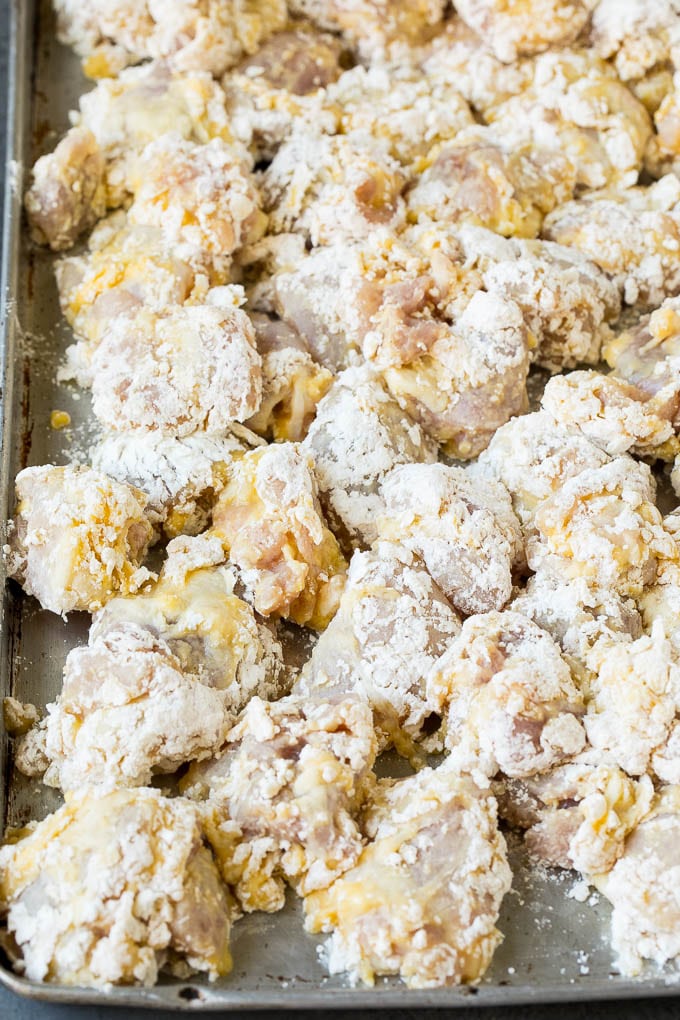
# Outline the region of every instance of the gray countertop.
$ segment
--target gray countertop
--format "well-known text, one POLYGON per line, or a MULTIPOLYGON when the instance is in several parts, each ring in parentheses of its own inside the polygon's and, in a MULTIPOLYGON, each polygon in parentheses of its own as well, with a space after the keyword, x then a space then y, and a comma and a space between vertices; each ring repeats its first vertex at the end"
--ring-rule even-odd
MULTIPOLYGON (((470 1020, 474 1017, 489 1020, 555 1020, 567 1016, 572 1020, 680 1020, 680 997, 661 1000, 631 1000, 625 1003, 569 1004, 542 1007, 490 1008, 483 1011, 471 1008, 447 1011, 458 1020, 470 1020)), ((0 986, 0 1017, 15 1020, 65 1020, 72 1017, 86 1017, 90 1020, 105 1020, 121 1015, 120 1011, 113 1008, 77 1007, 39 1003, 19 998, 0 986)), ((5 109, 9 0, 0 0, 0 109, 5 109)), ((362 1012, 362 1020, 415 1020, 424 1014, 439 1015, 445 1011, 401 1009, 397 1010, 362 1012)), ((150 1015, 148 1010, 128 1010, 123 1014, 131 1020, 142 1020, 150 1015)), ((280 1011, 242 1013, 256 1020, 264 1020, 279 1015, 280 1011)), ((0 190, 3 182, 4 164, 4 123, 0 138, 0 190)), ((300 1011, 311 1020, 321 1020, 327 1016, 326 1011, 300 1011)), ((343 1010, 333 1014, 333 1019, 355 1018, 358 1014, 343 1010)), ((403 998, 409 998, 406 989, 403 998)))

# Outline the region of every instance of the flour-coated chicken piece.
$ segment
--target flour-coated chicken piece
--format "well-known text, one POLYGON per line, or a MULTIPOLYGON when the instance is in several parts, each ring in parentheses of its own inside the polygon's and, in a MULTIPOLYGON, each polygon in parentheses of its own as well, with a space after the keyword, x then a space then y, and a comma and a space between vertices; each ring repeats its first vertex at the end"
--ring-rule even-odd
POLYGON ((521 57, 539 53, 553 47, 560 47, 573 42, 587 23, 590 11, 596 5, 596 0, 574 0, 566 3, 556 0, 522 0, 509 5, 503 0, 455 0, 455 9, 470 28, 477 32, 498 59, 507 63, 513 63, 521 57))
POLYGON ((362 849, 362 837, 354 817, 365 795, 364 789, 377 752, 370 708, 358 697, 340 695, 328 698, 291 696, 269 704, 253 697, 231 733, 220 757, 191 768, 184 786, 191 796, 204 799, 208 833, 224 872, 245 910, 282 908, 285 878, 302 894, 322 888, 355 863, 362 849), (251 852, 265 867, 261 873, 250 865, 251 852), (231 848, 235 841, 242 848, 235 858, 231 848), (230 848, 226 855, 220 854, 220 844, 230 848))
POLYGON ((400 752, 410 755, 413 741, 428 738, 426 728, 431 716, 441 711, 441 705, 426 682, 431 669, 460 629, 459 617, 418 558, 398 544, 378 542, 370 552, 356 552, 350 562, 347 583, 337 613, 317 643, 295 689, 306 696, 342 691, 357 694, 368 702, 372 709, 381 747, 393 744, 400 752))
POLYGON ((266 616, 283 617, 315 629, 323 629, 335 613, 344 584, 346 564, 335 537, 326 525, 319 502, 312 460, 296 444, 282 443, 249 452, 237 464, 214 509, 212 533, 220 539, 245 588, 247 598, 258 612, 266 616))
POLYGON ((399 975, 410 988, 429 988, 477 981, 485 972, 502 937, 496 927, 500 905, 511 884, 505 842, 496 825, 496 800, 445 765, 435 770, 427 768, 406 779, 379 781, 365 815, 364 826, 370 841, 354 866, 326 889, 305 897, 306 928, 313 932, 332 932, 327 951, 330 973, 346 972, 372 986, 377 975, 399 975))
POLYGON ((584 709, 583 698, 558 647, 549 634, 527 618, 512 610, 472 615, 432 671, 428 684, 434 699, 443 705, 446 722, 446 743, 456 767, 483 783, 500 771, 510 777, 526 777, 546 770, 581 751, 585 743, 585 735, 581 721, 584 709))
POLYGON ((231 971, 229 940, 232 912, 231 899, 204 844, 196 807, 181 798, 168 799, 152 788, 103 792, 91 790, 74 791, 53 815, 20 831, 0 851, 0 897, 7 915, 7 925, 20 952, 19 965, 29 980, 98 987, 114 984, 154 984, 162 967, 171 967, 178 956, 185 969, 206 972, 212 980, 231 971))
POLYGON ((303 447, 313 456, 320 497, 334 533, 353 547, 370 546, 377 536, 377 518, 384 505, 380 490, 382 481, 395 466, 405 463, 433 463, 437 458, 436 446, 399 406, 376 373, 367 365, 347 369, 339 375, 319 405, 303 447))
POLYGON ((508 493, 499 482, 474 479, 464 468, 435 464, 412 464, 395 467, 383 482, 382 493, 386 510, 378 517, 378 534, 381 539, 399 543, 421 558, 434 580, 457 609, 467 614, 502 608, 511 596, 513 568, 523 565, 524 553, 520 524, 513 511, 508 493))
POLYGON ((88 467, 47 465, 23 469, 16 478, 16 509, 6 554, 7 572, 18 581, 27 593, 35 596, 43 608, 64 615, 74 610, 94 611, 116 594, 136 591, 154 576, 141 565, 152 535, 152 528, 145 513, 146 498, 142 492, 88 467))

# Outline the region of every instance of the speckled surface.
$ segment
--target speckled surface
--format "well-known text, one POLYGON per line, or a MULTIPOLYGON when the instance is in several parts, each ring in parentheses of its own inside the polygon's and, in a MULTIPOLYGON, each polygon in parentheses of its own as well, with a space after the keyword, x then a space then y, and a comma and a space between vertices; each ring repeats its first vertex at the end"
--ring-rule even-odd
MULTIPOLYGON (((680 1020, 680 997, 662 1000, 632 1000, 627 1002, 564 1004, 541 1007, 529 1007, 443 1010, 408 1009, 360 1012, 362 1020, 416 1020, 426 1015, 450 1015, 458 1020, 470 1020, 483 1017, 487 1020, 560 1020, 567 1017, 571 1020, 680 1020)), ((123 1015, 130 1020, 142 1020, 150 1015, 148 1010, 119 1010, 108 1008, 58 1006, 21 999, 0 987, 0 1018, 10 1020, 65 1020, 72 1017, 90 1020, 106 1020, 123 1015)), ((6 77, 8 34, 8 0, 0 0, 0 108, 4 111, 6 92, 6 77)), ((253 1020, 269 1020, 280 1015, 281 1011, 243 1012, 253 1020)), ((4 183, 4 113, 0 137, 0 189, 4 183)), ((309 1020, 324 1020, 327 1015, 325 1011, 298 1011, 309 1020)), ((333 1020, 354 1020, 358 1013, 344 1010, 333 1013, 333 1020)), ((408 992, 404 991, 404 998, 408 999, 408 992)), ((242 1014, 232 1013, 235 1018, 242 1014)))

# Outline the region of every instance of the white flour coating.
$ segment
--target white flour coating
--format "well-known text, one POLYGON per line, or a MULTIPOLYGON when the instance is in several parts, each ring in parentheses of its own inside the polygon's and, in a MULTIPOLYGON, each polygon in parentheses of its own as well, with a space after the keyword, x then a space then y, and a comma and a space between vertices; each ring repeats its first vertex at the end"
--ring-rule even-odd
POLYGON ((466 24, 480 35, 499 60, 509 63, 516 61, 519 57, 541 52, 553 46, 560 47, 572 42, 587 23, 590 11, 596 5, 596 0, 575 0, 565 3, 560 0, 527 0, 509 5, 501 0, 456 0, 455 8, 466 24))
POLYGON ((544 774, 521 780, 506 780, 494 785, 501 816, 512 824, 526 830, 524 843, 532 856, 552 866, 577 870, 588 876, 609 871, 624 851, 625 840, 649 811, 654 793, 653 781, 646 775, 637 780, 632 779, 619 768, 588 748, 572 762, 560 765, 544 774))
POLYGON ((47 465, 23 469, 16 478, 17 505, 6 551, 7 573, 18 581, 27 593, 35 596, 45 609, 64 615, 74 610, 95 611, 118 592, 134 592, 155 576, 141 565, 153 532, 145 513, 146 498, 142 492, 89 468, 76 466, 58 467, 47 465))
POLYGON ((377 975, 398 974, 411 988, 426 988, 477 981, 483 974, 501 937, 495 926, 502 900, 512 884, 504 839, 497 829, 495 799, 446 766, 436 769, 426 768, 408 779, 379 781, 363 822, 370 841, 353 867, 327 888, 305 899, 306 927, 310 932, 332 932, 328 949, 328 964, 331 974, 344 971, 372 986, 377 975))
POLYGON ((564 428, 581 433, 613 457, 632 451, 641 456, 658 456, 664 454, 659 448, 668 443, 672 455, 675 445, 668 442, 675 436, 671 421, 658 412, 654 401, 645 401, 646 394, 620 379, 594 371, 578 371, 550 379, 544 391, 540 405, 564 428))
POLYGON ((232 902, 202 841, 197 808, 180 798, 169 800, 150 788, 107 792, 78 791, 68 796, 66 804, 43 821, 22 831, 19 840, 0 849, 0 899, 7 914, 7 925, 21 951, 25 976, 30 980, 69 985, 109 987, 113 983, 154 985, 160 969, 177 954, 191 971, 204 971, 213 979, 231 970, 229 941, 232 902))
POLYGON ((529 527, 539 506, 556 492, 569 478, 574 477, 587 468, 597 468, 607 463, 609 459, 601 449, 584 437, 572 433, 557 424, 544 412, 535 412, 514 418, 497 430, 487 448, 469 470, 473 477, 494 479, 502 483, 510 494, 515 512, 525 528, 529 527))
POLYGON ((576 172, 576 183, 591 189, 612 186, 625 188, 637 183, 646 145, 652 132, 652 124, 646 109, 618 79, 609 65, 585 51, 558 51, 541 54, 534 63, 531 86, 486 114, 494 130, 509 148, 529 144, 545 150, 556 150, 571 163, 576 172))
POLYGON ((435 666, 427 686, 435 699, 445 706, 446 743, 451 753, 450 761, 462 771, 472 773, 477 782, 484 783, 499 771, 510 777, 524 777, 542 772, 581 751, 585 743, 585 734, 580 721, 584 708, 582 695, 574 683, 568 666, 551 636, 527 618, 513 611, 477 614, 465 621, 461 632, 435 666))
POLYGON ((194 432, 186 436, 165 435, 156 431, 108 432, 90 451, 92 466, 120 482, 124 482, 144 492, 148 499, 146 511, 151 522, 171 538, 179 534, 198 534, 208 526, 212 506, 230 474, 234 461, 254 445, 258 445, 257 437, 235 425, 221 433, 194 432))
POLYGON ((326 508, 329 522, 338 535, 346 534, 351 545, 369 547, 378 536, 377 519, 384 506, 380 488, 388 473, 398 464, 418 462, 432 463, 437 459, 436 446, 399 406, 370 367, 362 366, 341 373, 319 405, 303 447, 312 455, 321 499, 326 508))
POLYGON ((224 692, 203 682, 201 677, 185 673, 169 645, 149 630, 128 622, 107 629, 103 636, 91 635, 89 646, 72 649, 65 663, 63 688, 55 703, 49 704, 42 728, 46 756, 50 763, 44 781, 65 791, 91 786, 106 788, 148 785, 155 772, 172 772, 186 762, 211 756, 220 748, 233 721, 224 692))
POLYGON ((543 230, 545 237, 562 245, 577 248, 600 267, 619 286, 624 304, 654 308, 666 297, 677 293, 680 288, 680 182, 675 175, 669 174, 647 188, 612 189, 587 193, 582 198, 564 204, 546 217, 543 230))
POLYGON ((344 583, 345 562, 335 537, 326 525, 319 502, 312 460, 298 445, 285 442, 247 453, 237 464, 213 511, 213 532, 222 542, 231 562, 237 567, 248 599, 258 612, 266 616, 282 616, 302 625, 322 630, 335 613, 344 583))
POLYGON ((595 885, 613 904, 612 927, 612 945, 618 956, 618 965, 625 975, 640 975, 644 960, 650 960, 659 966, 680 958, 680 866, 678 862, 677 849, 680 832, 680 787, 673 785, 661 789, 655 797, 651 812, 628 838, 623 855, 611 871, 598 877, 595 885))
POLYGON ((652 96, 656 93, 653 88, 654 73, 671 61, 677 64, 680 41, 680 27, 678 23, 680 8, 676 0, 599 0, 593 11, 590 34, 590 41, 595 51, 602 57, 612 61, 621 80, 625 82, 631 82, 634 90, 647 105, 647 92, 644 81, 646 74, 651 79, 647 84, 652 96))
POLYGON ((196 431, 221 432, 235 421, 244 421, 258 409, 261 395, 261 360, 256 350, 252 327, 246 313, 221 301, 220 287, 209 294, 211 304, 170 306, 165 312, 156 313, 143 309, 130 318, 114 318, 93 354, 91 363, 93 412, 106 428, 117 430, 156 430, 166 435, 183 437, 196 431))
POLYGON ((381 226, 395 227, 404 221, 405 209, 401 193, 405 180, 399 165, 379 141, 355 136, 330 136, 296 132, 281 146, 269 167, 262 174, 262 192, 264 209, 269 215, 268 229, 272 233, 300 232, 315 246, 338 240, 346 241, 365 237, 375 228, 381 226))
POLYGON ((395 468, 387 477, 381 489, 386 509, 378 519, 378 532, 381 539, 400 543, 421 558, 434 580, 457 609, 466 614, 502 608, 511 596, 513 567, 522 563, 524 554, 520 525, 512 509, 508 493, 499 482, 473 479, 463 468, 434 465, 413 464, 395 468))
POLYGON ((441 711, 441 704, 425 681, 432 667, 460 629, 460 620, 419 559, 400 546, 379 541, 371 552, 356 552, 350 562, 346 587, 337 613, 318 642, 295 690, 307 696, 314 693, 325 694, 335 691, 352 692, 366 699, 372 708, 381 746, 393 744, 403 753, 409 753, 411 741, 424 737, 423 728, 430 715, 441 711))
POLYGON ((59 41, 71 46, 81 56, 85 73, 95 78, 114 76, 128 64, 151 58, 167 58, 172 69, 183 72, 201 70, 218 76, 240 59, 244 53, 254 52, 261 41, 285 25, 287 14, 285 0, 249 0, 247 7, 231 0, 145 0, 141 3, 131 0, 55 0, 59 41))
MULTIPOLYGON (((364 796, 364 782, 374 763, 377 747, 370 708, 359 697, 341 695, 324 699, 288 697, 269 704, 256 697, 252 699, 230 734, 223 755, 212 762, 192 767, 185 786, 191 796, 207 798, 206 817, 213 811, 214 843, 219 860, 219 826, 226 821, 239 827, 243 842, 271 840, 277 859, 275 878, 279 888, 278 898, 268 889, 268 909, 280 909, 283 904, 283 879, 290 881, 301 894, 323 887, 356 862, 362 846, 361 834, 353 817, 364 796)), ((248 909, 256 909, 258 889, 239 888, 239 879, 235 883, 237 895, 248 909)))

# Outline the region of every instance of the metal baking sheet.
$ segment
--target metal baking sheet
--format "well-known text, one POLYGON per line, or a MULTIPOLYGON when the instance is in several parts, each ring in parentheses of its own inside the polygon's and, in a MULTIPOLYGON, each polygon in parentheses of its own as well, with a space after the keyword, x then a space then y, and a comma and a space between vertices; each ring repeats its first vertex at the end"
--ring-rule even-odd
MULTIPOLYGON (((165 979, 155 988, 117 988, 109 992, 37 984, 19 977, 0 959, 0 981, 21 995, 58 1002, 131 1005, 169 1009, 281 1008, 431 1006, 448 1007, 668 995, 680 992, 679 975, 651 972, 637 980, 624 979, 615 972, 608 936, 610 911, 604 899, 582 904, 569 895, 578 878, 575 874, 529 869, 519 843, 509 836, 515 883, 505 902, 498 926, 506 936, 485 979, 478 987, 411 991, 397 980, 378 980, 374 988, 353 987, 342 977, 328 978, 318 956, 324 940, 303 933, 301 910, 292 896, 285 911, 275 915, 255 914, 238 922, 233 933, 234 972, 214 985, 197 979, 188 983, 165 979)), ((21 195, 28 170, 38 155, 50 150, 68 124, 68 111, 90 84, 82 77, 76 57, 56 42, 49 0, 13 0, 12 20, 9 137, 10 167, 5 205, 3 288, 4 327, 2 412, 3 435, 0 459, 0 521, 10 514, 14 475, 25 465, 64 461, 70 455, 82 456, 87 447, 89 401, 86 395, 55 383, 55 369, 69 336, 61 321, 50 255, 30 244, 21 221, 21 195), (72 417, 72 428, 58 433, 48 426, 51 410, 67 410, 72 417)), ((26 599, 10 583, 1 604, 0 694, 43 705, 57 694, 67 650, 86 639, 88 619, 72 617, 68 624, 26 599)), ((8 739, 1 734, 0 805, 4 827, 44 816, 60 803, 57 794, 13 771, 8 739)))

